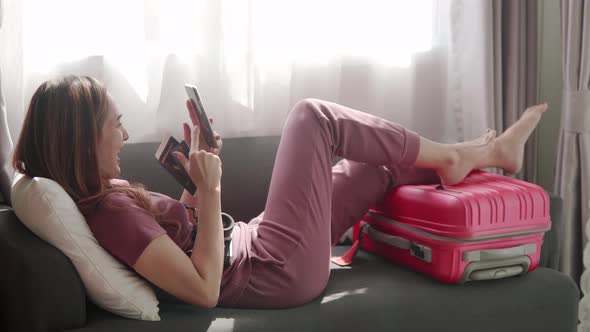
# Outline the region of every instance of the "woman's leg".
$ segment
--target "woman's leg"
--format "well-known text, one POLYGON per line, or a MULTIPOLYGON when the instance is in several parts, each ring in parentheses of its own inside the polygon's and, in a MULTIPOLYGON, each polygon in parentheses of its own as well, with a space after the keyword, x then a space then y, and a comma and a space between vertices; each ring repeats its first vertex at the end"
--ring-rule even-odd
POLYGON ((336 104, 315 100, 304 100, 296 105, 288 115, 282 134, 273 171, 265 210, 261 220, 252 227, 250 258, 250 276, 248 285, 235 305, 244 307, 273 308, 291 306, 304 303, 314 298, 325 288, 329 275, 331 239, 330 229, 332 193, 332 163, 335 155, 373 165, 397 165, 410 166, 415 162, 419 146, 419 136, 394 123, 336 104))
MULTIPOLYGON (((332 168, 332 181, 333 185, 332 198, 331 229, 331 242, 334 246, 348 229, 362 218, 366 212, 383 198, 387 191, 396 186, 411 184, 439 183, 441 180, 434 170, 425 168, 409 167, 400 167, 399 165, 377 166, 343 159, 332 168)), ((462 143, 466 146, 479 146, 488 144, 495 138, 496 132, 489 129, 485 134, 474 140, 462 143)))
POLYGON ((540 104, 528 108, 516 123, 511 126, 497 139, 489 140, 489 144, 474 144, 470 142, 454 144, 442 144, 421 138, 420 143, 420 151, 414 167, 434 169, 440 177, 442 183, 451 185, 461 182, 468 173, 475 169, 494 167, 503 169, 509 173, 516 173, 521 170, 525 143, 539 122, 543 113, 547 110, 547 104, 540 104))
MULTIPOLYGON (((441 144, 426 140, 395 123, 332 103, 315 100, 306 100, 297 104, 289 115, 284 128, 278 151, 263 219, 254 227, 250 252, 251 266, 250 280, 242 296, 235 304, 252 307, 284 307, 305 303, 320 294, 328 281, 331 237, 330 224, 332 209, 332 160, 335 155, 374 166, 385 165, 393 169, 413 166, 431 168, 446 179, 456 180, 466 167, 488 167, 480 159, 473 156, 483 150, 463 145, 441 144)), ((489 161, 498 161, 489 156, 489 161)))
POLYGON ((431 170, 412 167, 384 166, 377 166, 343 159, 332 168, 332 187, 331 238, 332 245, 336 244, 347 230, 364 216, 369 209, 382 199, 389 189, 396 186, 407 184, 415 184, 436 183, 440 181, 435 172, 431 170))

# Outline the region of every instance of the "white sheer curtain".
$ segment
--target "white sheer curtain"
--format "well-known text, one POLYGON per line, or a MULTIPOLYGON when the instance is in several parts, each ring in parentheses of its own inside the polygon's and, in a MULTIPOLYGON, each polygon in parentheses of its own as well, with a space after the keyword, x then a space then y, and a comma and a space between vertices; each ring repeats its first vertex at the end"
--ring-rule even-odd
POLYGON ((124 122, 130 132, 132 142, 157 141, 165 134, 180 134, 180 123, 186 119, 183 84, 189 82, 198 86, 209 115, 215 118, 214 128, 224 137, 271 135, 279 135, 286 113, 297 100, 307 97, 327 99, 395 121, 415 130, 430 138, 450 142, 475 137, 492 125, 493 91, 491 20, 491 5, 489 1, 431 0, 409 1, 355 0, 199 0, 5 0, 5 20, 0 36, 0 63, 11 136, 16 139, 31 96, 40 83, 49 78, 65 74, 82 74, 96 77, 105 83, 124 114, 124 122))

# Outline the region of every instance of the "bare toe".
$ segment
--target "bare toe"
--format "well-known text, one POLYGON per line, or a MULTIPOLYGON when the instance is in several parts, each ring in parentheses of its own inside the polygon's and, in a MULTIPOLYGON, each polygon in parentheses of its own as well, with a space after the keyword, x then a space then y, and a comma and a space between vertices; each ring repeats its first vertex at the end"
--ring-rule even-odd
POLYGON ((548 106, 544 103, 527 108, 519 120, 510 127, 497 139, 495 144, 496 150, 496 162, 501 168, 510 173, 518 173, 522 167, 524 152, 524 148, 527 140, 538 125, 543 113, 547 110, 548 106))
POLYGON ((545 112, 548 108, 548 104, 546 103, 541 103, 543 104, 539 104, 532 106, 528 107, 525 111, 526 114, 526 112, 530 112, 539 113, 540 114, 545 112))
POLYGON ((458 144, 469 145, 483 145, 487 144, 493 140, 497 135, 496 131, 490 128, 488 128, 484 134, 483 134, 479 137, 473 140, 464 142, 458 144))
POLYGON ((496 130, 495 130, 488 128, 488 129, 485 135, 484 133, 482 144, 487 144, 495 138, 497 134, 496 130))

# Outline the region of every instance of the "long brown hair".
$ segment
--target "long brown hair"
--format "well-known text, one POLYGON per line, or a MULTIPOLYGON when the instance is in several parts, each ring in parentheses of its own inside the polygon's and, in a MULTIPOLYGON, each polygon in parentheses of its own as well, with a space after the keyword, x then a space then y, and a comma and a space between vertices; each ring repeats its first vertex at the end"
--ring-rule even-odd
POLYGON ((101 137, 103 127, 106 121, 109 104, 106 88, 93 77, 81 76, 66 76, 44 82, 36 91, 32 98, 13 156, 13 166, 17 171, 31 177, 42 177, 54 180, 68 193, 85 215, 91 212, 98 202, 107 195, 114 192, 123 192, 133 199, 139 205, 152 213, 149 196, 141 186, 124 187, 111 184, 109 180, 102 177, 97 156, 97 145, 101 137))

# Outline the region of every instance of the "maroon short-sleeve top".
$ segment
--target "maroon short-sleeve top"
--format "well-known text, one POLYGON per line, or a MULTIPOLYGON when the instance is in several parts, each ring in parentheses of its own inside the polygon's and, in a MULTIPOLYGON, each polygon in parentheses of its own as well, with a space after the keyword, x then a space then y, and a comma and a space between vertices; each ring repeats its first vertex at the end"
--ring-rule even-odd
POLYGON ((88 224, 95 237, 101 246, 115 257, 132 267, 149 244, 157 237, 166 234, 185 252, 193 248, 193 240, 191 236, 192 228, 191 218, 182 203, 165 195, 152 192, 148 192, 150 196, 152 205, 158 213, 157 221, 148 211, 137 205, 135 201, 124 193, 114 193, 108 195, 98 203, 93 212, 85 216, 88 224))

